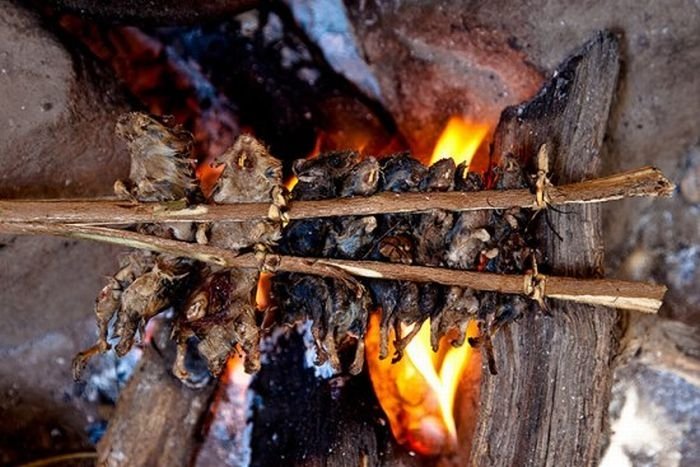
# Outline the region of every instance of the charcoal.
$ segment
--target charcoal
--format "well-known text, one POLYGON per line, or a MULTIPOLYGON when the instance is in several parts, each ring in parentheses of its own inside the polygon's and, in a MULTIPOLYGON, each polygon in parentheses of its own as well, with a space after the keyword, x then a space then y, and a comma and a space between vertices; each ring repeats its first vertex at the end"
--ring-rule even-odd
POLYGON ((426 167, 406 153, 389 157, 381 161, 381 176, 382 180, 381 187, 381 191, 405 192, 414 191, 418 191, 420 184, 427 172, 426 167))

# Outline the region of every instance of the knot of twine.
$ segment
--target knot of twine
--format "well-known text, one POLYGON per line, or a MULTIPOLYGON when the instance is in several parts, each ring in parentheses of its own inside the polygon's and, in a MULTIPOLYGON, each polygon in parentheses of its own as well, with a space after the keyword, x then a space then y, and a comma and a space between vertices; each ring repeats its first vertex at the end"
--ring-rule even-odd
POLYGON ((258 263, 258 267, 261 272, 273 273, 277 271, 280 263, 280 259, 279 255, 272 253, 266 244, 260 243, 256 243, 254 246, 254 254, 258 263))
POLYGON ((529 271, 524 275, 523 290, 524 295, 535 301, 544 309, 547 309, 544 301, 545 296, 546 280, 547 279, 546 275, 539 273, 536 261, 534 255, 532 257, 533 267, 531 271, 529 271))
POLYGON ((271 199, 271 203, 268 209, 268 219, 279 226, 280 229, 286 227, 290 220, 288 213, 288 191, 282 186, 274 186, 270 193, 271 199))
POLYGON ((529 298, 534 300, 543 308, 545 308, 544 297, 545 297, 546 275, 533 272, 527 272, 524 277, 524 284, 523 293, 529 298))
MULTIPOLYGON (((289 193, 283 185, 278 185, 273 187, 270 193, 271 202, 267 214, 268 219, 275 227, 280 236, 283 228, 290 222, 288 212, 288 206, 287 202, 289 193)), ((258 263, 258 267, 261 272, 273 273, 277 271, 280 263, 280 257, 270 251, 270 245, 263 243, 255 243, 254 250, 255 257, 258 263)))

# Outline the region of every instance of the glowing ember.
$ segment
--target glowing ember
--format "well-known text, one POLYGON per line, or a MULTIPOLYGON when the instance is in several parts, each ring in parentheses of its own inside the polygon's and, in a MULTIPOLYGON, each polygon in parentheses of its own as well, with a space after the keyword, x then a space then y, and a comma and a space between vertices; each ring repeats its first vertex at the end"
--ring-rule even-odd
POLYGON ((432 164, 441 159, 448 158, 452 158, 458 166, 462 162, 470 163, 472 159, 488 134, 491 128, 488 124, 470 122, 460 117, 453 116, 449 120, 446 126, 436 144, 430 163, 432 164))

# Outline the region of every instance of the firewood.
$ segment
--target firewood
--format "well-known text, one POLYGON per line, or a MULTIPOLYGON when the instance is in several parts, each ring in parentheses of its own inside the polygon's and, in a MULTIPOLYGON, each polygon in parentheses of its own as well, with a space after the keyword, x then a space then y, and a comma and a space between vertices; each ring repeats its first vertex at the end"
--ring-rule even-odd
MULTIPOLYGON (((502 464, 551 465, 596 465, 607 436, 606 424, 612 379, 612 361, 615 355, 617 314, 601 307, 561 300, 548 303, 551 318, 521 319, 517 325, 502 328, 493 339, 493 351, 499 373, 497 377, 483 373, 478 419, 471 447, 470 465, 502 464)), ((493 154, 533 155, 545 142, 550 147, 551 195, 562 185, 596 178, 604 155, 602 144, 617 83, 620 53, 618 40, 615 35, 606 32, 598 34, 558 68, 553 77, 533 100, 504 111, 493 141, 493 154)), ((537 234, 551 273, 577 277, 600 277, 602 273, 602 257, 603 245, 600 210, 596 205, 578 205, 546 210, 539 215, 537 234)), ((546 279, 545 294, 555 293, 553 280, 546 279)), ((600 291, 609 287, 610 282, 598 278, 600 291)), ((578 289, 584 294, 585 281, 578 289)))
POLYGON ((173 377, 169 370, 175 355, 174 343, 170 341, 167 328, 156 330, 151 343, 145 349, 138 366, 124 388, 120 393, 115 412, 111 417, 105 434, 97 445, 98 459, 95 465, 106 466, 186 466, 194 456, 201 442, 200 435, 210 401, 216 386, 210 377, 202 376, 203 380, 195 387, 189 387, 173 377))

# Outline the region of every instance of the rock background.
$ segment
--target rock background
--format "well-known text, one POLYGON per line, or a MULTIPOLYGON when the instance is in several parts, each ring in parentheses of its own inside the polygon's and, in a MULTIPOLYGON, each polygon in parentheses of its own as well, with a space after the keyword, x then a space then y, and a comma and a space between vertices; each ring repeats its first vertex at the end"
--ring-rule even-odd
MULTIPOLYGON (((34 459, 46 454, 89 448, 88 429, 98 418, 97 405, 87 402, 82 396, 85 388, 73 383, 69 365, 75 353, 94 341, 93 303, 104 277, 116 268, 119 249, 111 246, 53 238, 0 236, 0 411, 0 464, 34 459)), ((129 106, 111 78, 81 58, 71 55, 60 41, 48 31, 37 16, 5 0, 0 1, 0 197, 91 197, 111 194, 112 182, 128 173, 128 155, 115 143, 113 129, 117 116, 129 106)))

